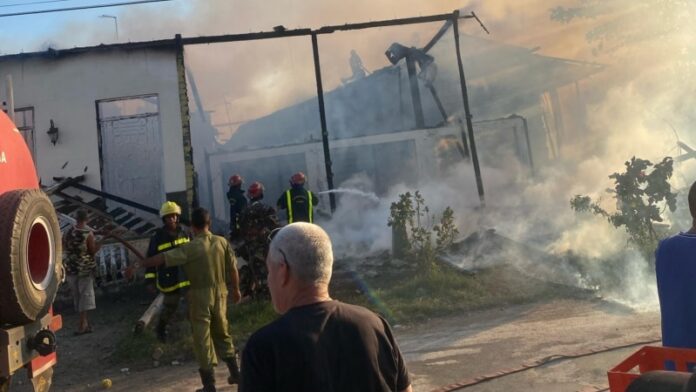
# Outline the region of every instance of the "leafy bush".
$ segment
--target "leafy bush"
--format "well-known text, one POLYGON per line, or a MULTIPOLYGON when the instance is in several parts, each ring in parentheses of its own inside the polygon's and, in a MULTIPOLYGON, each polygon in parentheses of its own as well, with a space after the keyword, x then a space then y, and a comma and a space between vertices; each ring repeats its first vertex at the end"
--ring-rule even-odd
POLYGON ((649 161, 633 157, 630 161, 625 162, 626 171, 622 173, 614 173, 608 177, 614 180, 614 189, 608 191, 616 201, 617 208, 615 212, 611 213, 602 208, 598 201, 594 201, 588 196, 576 195, 570 202, 571 208, 578 212, 589 212, 604 217, 617 228, 622 227, 627 231, 633 244, 646 255, 650 255, 655 249, 660 238, 654 229, 654 223, 663 221, 662 214, 666 207, 672 212, 676 210, 676 193, 672 193, 669 181, 673 173, 673 160, 669 157, 664 158, 661 162, 654 164, 649 161))
POLYGON ((388 226, 392 227, 394 236, 399 238, 394 241, 395 255, 402 256, 413 259, 424 267, 430 269, 435 266, 436 255, 451 246, 459 233, 454 221, 454 211, 449 207, 445 208, 438 222, 436 215, 431 216, 431 212, 420 192, 416 190, 413 194, 409 192, 399 195, 399 200, 391 205, 391 214, 388 221, 388 226))

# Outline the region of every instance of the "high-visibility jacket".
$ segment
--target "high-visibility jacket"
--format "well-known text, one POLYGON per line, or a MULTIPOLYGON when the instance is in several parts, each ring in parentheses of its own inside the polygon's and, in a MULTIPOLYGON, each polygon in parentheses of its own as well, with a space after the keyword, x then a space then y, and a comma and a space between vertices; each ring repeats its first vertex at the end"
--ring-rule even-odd
MULTIPOLYGON (((161 266, 148 268, 145 275, 146 280, 154 282, 159 291, 163 293, 172 293, 182 288, 189 286, 191 282, 186 278, 182 269, 178 267, 167 267, 164 265, 159 265, 161 266)), ((158 229, 152 237, 149 244, 147 255, 149 257, 173 249, 189 242, 189 237, 181 227, 178 227, 176 235, 173 235, 163 228, 158 229)))
POLYGON ((305 189, 302 187, 293 187, 293 188, 286 190, 277 202, 279 209, 287 209, 288 223, 299 222, 306 222, 313 223, 314 217, 314 207, 319 201, 316 195, 310 191, 305 189))

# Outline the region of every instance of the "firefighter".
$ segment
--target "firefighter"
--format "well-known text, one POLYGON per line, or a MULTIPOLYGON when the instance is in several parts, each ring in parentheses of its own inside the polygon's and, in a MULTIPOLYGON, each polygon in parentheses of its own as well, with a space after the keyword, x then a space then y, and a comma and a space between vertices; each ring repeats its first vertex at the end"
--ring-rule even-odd
POLYGON ((230 207, 230 240, 233 241, 239 239, 239 218, 241 211, 247 206, 247 200, 242 189, 243 179, 239 174, 235 174, 230 177, 228 182, 229 188, 227 194, 230 207))
POLYGON ((318 202, 317 196, 310 191, 305 189, 306 177, 304 173, 299 172, 292 175, 290 179, 291 188, 285 191, 280 197, 277 202, 278 210, 283 209, 287 211, 288 224, 301 221, 304 222, 313 223, 314 207, 318 202))
MULTIPOLYGON (((167 334, 167 326, 176 312, 181 298, 183 289, 191 285, 179 267, 167 267, 162 265, 158 267, 151 267, 147 269, 145 276, 147 283, 157 288, 164 296, 163 306, 156 329, 156 334, 159 341, 165 343, 167 334)), ((147 255, 149 257, 177 247, 189 242, 189 236, 179 223, 182 208, 174 202, 168 201, 161 205, 160 214, 164 225, 154 233, 150 240, 147 255)))
POLYGON ((265 259, 268 249, 268 237, 272 230, 280 227, 274 208, 262 202, 264 195, 264 186, 259 182, 254 182, 248 189, 249 203, 240 215, 240 233, 244 242, 238 250, 240 255, 248 262, 250 276, 244 276, 243 280, 245 295, 254 295, 266 290, 265 279, 265 259))
POLYGON ((216 392, 214 370, 218 358, 225 362, 229 370, 228 384, 235 384, 239 382, 239 370, 232 338, 229 332, 227 313, 228 282, 230 284, 233 303, 239 303, 241 296, 235 255, 228 242, 224 237, 213 235, 209 230, 211 217, 206 209, 198 208, 192 212, 192 228, 193 238, 190 243, 135 263, 125 273, 132 277, 133 270, 143 267, 157 266, 163 264, 168 267, 181 266, 191 283, 187 293, 189 316, 192 328, 193 348, 203 387, 196 392, 216 392))

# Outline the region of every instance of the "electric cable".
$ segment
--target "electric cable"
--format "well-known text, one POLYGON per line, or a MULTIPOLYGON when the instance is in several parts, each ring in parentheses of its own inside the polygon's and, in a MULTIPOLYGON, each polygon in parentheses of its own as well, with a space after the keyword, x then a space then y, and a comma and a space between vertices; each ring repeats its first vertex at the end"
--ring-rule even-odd
POLYGON ((57 3, 59 2, 76 1, 74 0, 45 0, 41 1, 37 1, 20 3, 6 4, 0 4, 0 8, 23 6, 41 4, 57 3))
POLYGON ((168 2, 174 0, 136 0, 138 1, 133 1, 113 3, 101 4, 97 4, 86 6, 72 7, 29 11, 19 12, 0 14, 0 17, 6 17, 27 15, 38 14, 82 10, 90 9, 111 7, 132 5, 162 2, 168 2))

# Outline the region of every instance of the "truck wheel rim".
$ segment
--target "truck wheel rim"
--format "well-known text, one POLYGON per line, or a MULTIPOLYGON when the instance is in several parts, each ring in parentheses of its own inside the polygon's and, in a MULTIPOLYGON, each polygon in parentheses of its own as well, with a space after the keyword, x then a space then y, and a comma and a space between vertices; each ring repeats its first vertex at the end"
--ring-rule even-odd
POLYGON ((55 264, 54 244, 54 240, 51 234, 50 225, 46 218, 39 216, 32 223, 27 244, 27 253, 28 272, 33 286, 39 290, 45 290, 49 285, 53 277, 53 272, 55 264))

